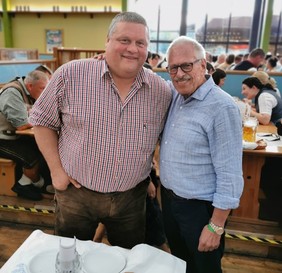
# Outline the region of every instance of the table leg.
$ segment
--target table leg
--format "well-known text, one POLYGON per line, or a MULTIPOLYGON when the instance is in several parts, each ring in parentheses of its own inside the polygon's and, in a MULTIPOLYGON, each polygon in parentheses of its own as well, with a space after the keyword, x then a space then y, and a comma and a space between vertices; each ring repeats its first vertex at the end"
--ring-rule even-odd
POLYGON ((236 216, 240 217, 258 219, 259 211, 259 199, 258 201, 259 195, 260 185, 261 169, 264 164, 265 160, 265 156, 249 155, 243 155, 243 166, 244 188, 243 193, 240 200, 240 207, 232 211, 232 216, 236 216))

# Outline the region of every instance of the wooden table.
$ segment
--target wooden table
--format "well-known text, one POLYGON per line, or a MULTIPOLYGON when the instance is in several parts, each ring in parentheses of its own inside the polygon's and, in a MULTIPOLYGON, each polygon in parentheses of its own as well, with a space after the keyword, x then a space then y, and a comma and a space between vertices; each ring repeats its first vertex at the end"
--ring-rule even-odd
MULTIPOLYGON (((245 218, 258 219, 259 211, 259 196, 260 186, 261 170, 265 162, 265 157, 282 157, 282 148, 281 141, 277 141, 279 142, 267 143, 268 145, 265 149, 261 150, 244 150, 243 155, 243 170, 244 184, 244 188, 242 196, 240 200, 240 207, 232 211, 232 216, 236 216, 238 217, 245 218)), ((276 127, 271 125, 260 125, 257 132, 265 132, 276 133, 276 127)))

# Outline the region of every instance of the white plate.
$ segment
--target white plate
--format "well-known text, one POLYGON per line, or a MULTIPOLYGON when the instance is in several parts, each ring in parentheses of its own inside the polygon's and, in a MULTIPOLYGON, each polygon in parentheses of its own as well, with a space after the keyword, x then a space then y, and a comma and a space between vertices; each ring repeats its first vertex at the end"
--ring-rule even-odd
POLYGON ((57 250, 53 249, 53 250, 44 251, 39 253, 32 257, 28 264, 28 272, 31 273, 55 273, 55 264, 56 260, 57 250))
POLYGON ((87 252, 82 255, 82 272, 85 273, 118 273, 122 271, 125 267, 126 265, 126 260, 125 256, 121 254, 118 250, 109 248, 107 249, 103 249, 91 250, 87 252))
POLYGON ((255 150, 254 149, 259 145, 255 142, 249 142, 243 141, 243 149, 255 150))

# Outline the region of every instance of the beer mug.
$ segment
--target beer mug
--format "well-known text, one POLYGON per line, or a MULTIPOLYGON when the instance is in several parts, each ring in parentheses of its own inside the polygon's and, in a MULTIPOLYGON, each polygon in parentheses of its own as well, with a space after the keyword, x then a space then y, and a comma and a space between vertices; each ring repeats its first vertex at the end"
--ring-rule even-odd
POLYGON ((255 142, 256 140, 256 134, 258 123, 258 122, 257 118, 253 117, 246 117, 243 122, 243 140, 247 142, 255 142))

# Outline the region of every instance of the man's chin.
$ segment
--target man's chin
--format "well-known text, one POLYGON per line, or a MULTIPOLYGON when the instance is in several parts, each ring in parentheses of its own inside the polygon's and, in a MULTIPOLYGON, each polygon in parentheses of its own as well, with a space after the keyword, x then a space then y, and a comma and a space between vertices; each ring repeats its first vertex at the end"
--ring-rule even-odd
POLYGON ((140 70, 142 66, 139 66, 135 64, 130 63, 128 64, 123 66, 123 70, 127 72, 128 73, 136 73, 140 70))
POLYGON ((187 90, 189 87, 189 83, 185 81, 186 82, 181 81, 183 82, 177 82, 175 85, 176 88, 180 90, 187 90))

